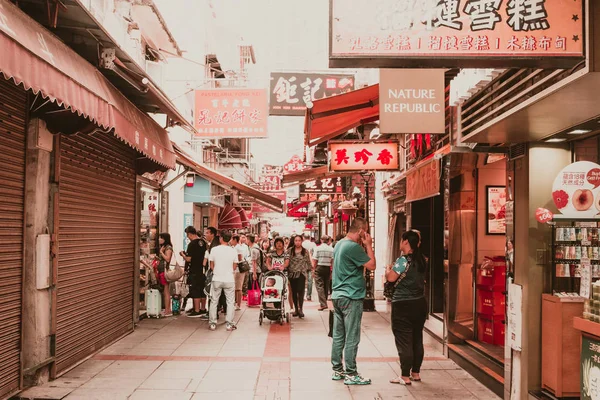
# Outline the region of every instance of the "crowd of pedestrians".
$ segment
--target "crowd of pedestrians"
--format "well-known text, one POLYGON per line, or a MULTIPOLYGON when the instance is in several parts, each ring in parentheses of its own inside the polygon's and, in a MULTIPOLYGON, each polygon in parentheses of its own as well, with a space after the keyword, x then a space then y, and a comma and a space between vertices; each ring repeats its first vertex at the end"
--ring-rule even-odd
MULTIPOLYGON (((333 371, 332 379, 342 381, 347 385, 368 385, 372 380, 360 376, 356 362, 366 290, 365 270, 372 271, 377 267, 367 221, 361 218, 354 218, 346 236, 338 236, 335 241, 326 235, 314 240, 308 235, 294 235, 289 238, 277 237, 260 241, 252 234, 233 234, 226 230, 219 232, 213 227, 206 228, 203 239, 193 226, 186 227, 185 233, 189 241, 187 249, 179 253, 185 262, 184 286, 189 288, 187 296, 183 299, 182 310, 186 310, 188 299, 192 299, 192 306, 186 313, 188 317, 208 319, 210 330, 216 330, 219 312, 225 313, 225 325, 228 332, 237 329, 234 316, 246 299, 247 290, 260 283, 262 274, 272 270, 281 271, 288 279, 289 302, 293 317, 304 318, 304 301, 311 301, 314 280, 319 302, 319 311, 328 310, 331 299, 332 341, 331 360, 333 371)), ((424 357, 423 330, 427 314, 427 305, 424 293, 428 259, 420 252, 421 236, 419 231, 413 230, 403 233, 400 248, 402 256, 385 268, 386 292, 391 303, 391 326, 401 365, 401 375, 389 382, 406 386, 421 381, 420 368, 424 357)), ((171 316, 171 284, 166 281, 165 274, 173 258, 173 248, 169 233, 160 233, 159 238, 159 252, 157 256, 157 281, 163 287, 164 317, 171 316)))

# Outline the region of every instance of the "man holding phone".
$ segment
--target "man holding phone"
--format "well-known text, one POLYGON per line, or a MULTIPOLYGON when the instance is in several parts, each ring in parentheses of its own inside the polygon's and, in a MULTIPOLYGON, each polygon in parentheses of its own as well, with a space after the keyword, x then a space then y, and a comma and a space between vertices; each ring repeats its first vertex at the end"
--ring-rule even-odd
POLYGON ((365 231, 369 228, 367 221, 362 218, 355 218, 351 225, 346 237, 338 242, 334 249, 333 284, 332 302, 334 307, 333 338, 331 359, 333 370, 332 380, 344 380, 345 385, 370 385, 372 380, 364 378, 357 373, 356 359, 360 337, 361 325, 363 310, 363 301, 366 295, 366 285, 364 269, 375 270, 376 262, 372 247, 372 237, 365 231), (342 358, 345 362, 345 371, 342 358))

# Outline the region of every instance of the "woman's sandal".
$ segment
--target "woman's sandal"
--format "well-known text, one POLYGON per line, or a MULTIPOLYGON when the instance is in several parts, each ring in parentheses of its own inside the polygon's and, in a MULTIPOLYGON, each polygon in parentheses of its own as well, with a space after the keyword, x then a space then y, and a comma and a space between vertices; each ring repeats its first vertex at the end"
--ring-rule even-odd
POLYGON ((402 385, 407 386, 411 385, 411 382, 406 382, 400 377, 396 377, 398 378, 391 379, 389 382, 393 384, 398 384, 402 385))
POLYGON ((413 378, 412 375, 409 379, 414 382, 420 382, 423 380, 420 378, 413 378))

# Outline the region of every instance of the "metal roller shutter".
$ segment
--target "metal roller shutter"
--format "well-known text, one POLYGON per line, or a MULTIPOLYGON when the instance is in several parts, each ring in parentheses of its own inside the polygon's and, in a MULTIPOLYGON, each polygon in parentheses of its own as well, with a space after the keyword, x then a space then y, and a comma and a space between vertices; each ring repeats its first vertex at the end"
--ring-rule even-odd
POLYGON ((20 388, 20 371, 22 294, 24 207, 25 159, 26 104, 27 104, 26 92, 12 83, 0 78, 0 151, 2 163, 0 170, 0 270, 2 274, 0 281, 0 399, 20 388))
POLYGON ((133 329, 133 308, 132 299, 134 279, 135 237, 135 192, 136 188, 135 151, 110 134, 98 133, 89 135, 62 136, 60 143, 58 263, 56 322, 56 369, 58 374, 133 329))

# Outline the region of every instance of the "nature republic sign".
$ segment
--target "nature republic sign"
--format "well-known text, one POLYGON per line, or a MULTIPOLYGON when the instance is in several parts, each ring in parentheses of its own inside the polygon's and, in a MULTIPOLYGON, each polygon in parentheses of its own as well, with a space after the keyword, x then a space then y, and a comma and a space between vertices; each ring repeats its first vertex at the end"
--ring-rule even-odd
POLYGON ((334 0, 330 0, 330 67, 370 67, 374 68, 427 66, 432 67, 459 67, 480 66, 507 67, 552 65, 553 67, 573 65, 584 58, 584 25, 583 0, 334 0))
POLYGON ((386 134, 409 133, 428 133, 441 134, 445 133, 445 81, 443 69, 381 69, 380 73, 379 96, 380 120, 380 132, 386 134))

